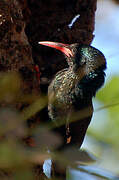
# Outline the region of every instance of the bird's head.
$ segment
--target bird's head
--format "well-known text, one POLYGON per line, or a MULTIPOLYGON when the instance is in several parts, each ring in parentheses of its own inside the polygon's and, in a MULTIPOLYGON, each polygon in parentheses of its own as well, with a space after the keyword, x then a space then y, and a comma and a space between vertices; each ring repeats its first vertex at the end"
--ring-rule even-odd
POLYGON ((74 68, 75 72, 76 71, 79 69, 83 68, 85 72, 85 75, 87 75, 94 71, 103 67, 102 69, 103 71, 106 67, 106 61, 104 55, 97 49, 91 46, 87 45, 79 45, 78 43, 72 44, 66 44, 54 42, 46 41, 41 41, 43 42, 39 42, 39 44, 47 46, 60 50, 65 55, 69 66, 74 68))
POLYGON ((85 88, 89 87, 88 91, 91 91, 94 96, 95 94, 95 92, 103 85, 105 76, 104 70, 106 69, 106 60, 102 52, 95 48, 91 46, 87 45, 79 45, 78 43, 72 44, 66 44, 54 42, 45 41, 39 42, 39 44, 47 46, 60 50, 66 57, 66 59, 70 68, 76 73, 80 75, 81 74, 80 84, 81 82, 85 88))

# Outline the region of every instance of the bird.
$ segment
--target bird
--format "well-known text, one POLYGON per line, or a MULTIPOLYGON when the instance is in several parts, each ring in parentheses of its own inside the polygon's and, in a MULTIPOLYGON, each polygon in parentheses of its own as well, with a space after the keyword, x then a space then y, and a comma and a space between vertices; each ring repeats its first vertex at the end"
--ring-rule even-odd
POLYGON ((68 68, 63 69, 56 73, 50 84, 48 88, 48 110, 49 116, 56 126, 57 131, 63 135, 64 141, 63 147, 68 144, 73 145, 77 145, 75 146, 81 147, 88 127, 90 123, 93 113, 93 109, 92 98, 95 97, 97 91, 101 88, 104 83, 105 79, 106 59, 102 52, 90 45, 81 44, 77 43, 71 44, 67 44, 56 42, 44 41, 40 41, 42 42, 37 42, 41 45, 50 46, 48 47, 54 48, 62 52, 65 56, 66 61, 68 64, 68 68))

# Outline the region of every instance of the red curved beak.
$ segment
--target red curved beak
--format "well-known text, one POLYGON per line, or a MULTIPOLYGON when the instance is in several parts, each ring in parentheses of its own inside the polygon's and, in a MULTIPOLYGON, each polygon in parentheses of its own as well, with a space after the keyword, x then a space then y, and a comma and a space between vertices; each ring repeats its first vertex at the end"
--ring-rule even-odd
POLYGON ((59 43, 55 42, 46 41, 42 41, 37 43, 39 44, 51 47, 59 50, 64 53, 67 57, 69 57, 73 56, 73 54, 70 48, 70 45, 68 44, 59 43))

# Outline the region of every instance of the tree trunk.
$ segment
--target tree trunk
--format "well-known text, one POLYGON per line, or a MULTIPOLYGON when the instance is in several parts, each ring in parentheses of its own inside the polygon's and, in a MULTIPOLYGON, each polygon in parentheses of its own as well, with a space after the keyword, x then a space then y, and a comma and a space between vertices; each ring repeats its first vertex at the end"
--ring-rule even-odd
MULTIPOLYGON (((56 72, 68 66, 67 65, 63 55, 55 50, 51 48, 43 47, 39 46, 38 41, 53 41, 60 42, 68 44, 75 43, 86 44, 88 45, 92 42, 94 35, 93 36, 95 16, 96 6, 96 0, 49 0, 0 0, 0 72, 8 72, 12 71, 19 72, 21 76, 23 81, 21 89, 25 94, 34 93, 38 94, 43 93, 47 94, 48 86, 56 72), (36 69, 36 64, 38 68, 39 68, 39 73, 36 69)), ((46 122, 49 120, 46 107, 40 112, 35 115, 35 116, 28 120, 30 127, 34 124, 38 124, 39 125, 41 121, 46 122)), ((19 110, 25 106, 21 102, 18 104, 13 104, 13 106, 18 107, 19 110)))

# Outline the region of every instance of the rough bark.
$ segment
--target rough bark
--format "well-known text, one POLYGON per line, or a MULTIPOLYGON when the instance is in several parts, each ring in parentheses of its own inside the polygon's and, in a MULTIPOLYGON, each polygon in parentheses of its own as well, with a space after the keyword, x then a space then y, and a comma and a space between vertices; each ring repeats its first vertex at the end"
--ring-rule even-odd
MULTIPOLYGON (((43 93, 47 94, 47 89, 50 82, 55 73, 64 68, 68 66, 67 65, 63 55, 52 48, 42 47, 38 45, 38 41, 46 40, 47 41, 54 41, 72 44, 70 43, 90 44, 93 39, 94 24, 96 5, 96 0, 70 0, 72 1, 64 0, 12 0, 0 0, 0 71, 3 72, 15 71, 20 73, 23 79, 22 90, 25 93, 33 93, 31 92, 39 93, 43 93), (40 74, 40 85, 38 82, 34 68, 36 64, 39 66, 40 74), (73 27, 68 27, 72 20, 76 15, 81 15, 72 26, 73 27)), ((41 112, 36 114, 29 122, 38 122, 42 121, 44 122, 48 120, 47 108, 41 112)), ((17 107, 21 108, 24 105, 20 104, 17 107)))
POLYGON ((70 43, 68 44, 79 42, 77 43, 84 44, 89 44, 91 43, 94 36, 93 37, 95 11, 96 9, 96 0, 70 0, 72 1, 64 0, 65 1, 59 0, 51 0, 50 2, 46 0, 44 1, 29 0, 28 3, 29 8, 31 13, 29 23, 27 23, 26 29, 26 33, 28 37, 29 41, 32 46, 33 58, 34 60, 39 66, 41 74, 41 85, 44 78, 44 77, 49 79, 50 78, 58 71, 63 68, 66 67, 66 63, 64 59, 64 57, 61 53, 49 48, 41 47, 38 45, 38 41, 46 40, 66 43, 70 43), (80 15, 80 16, 76 21, 70 29, 69 26, 68 26, 76 15, 80 15))

